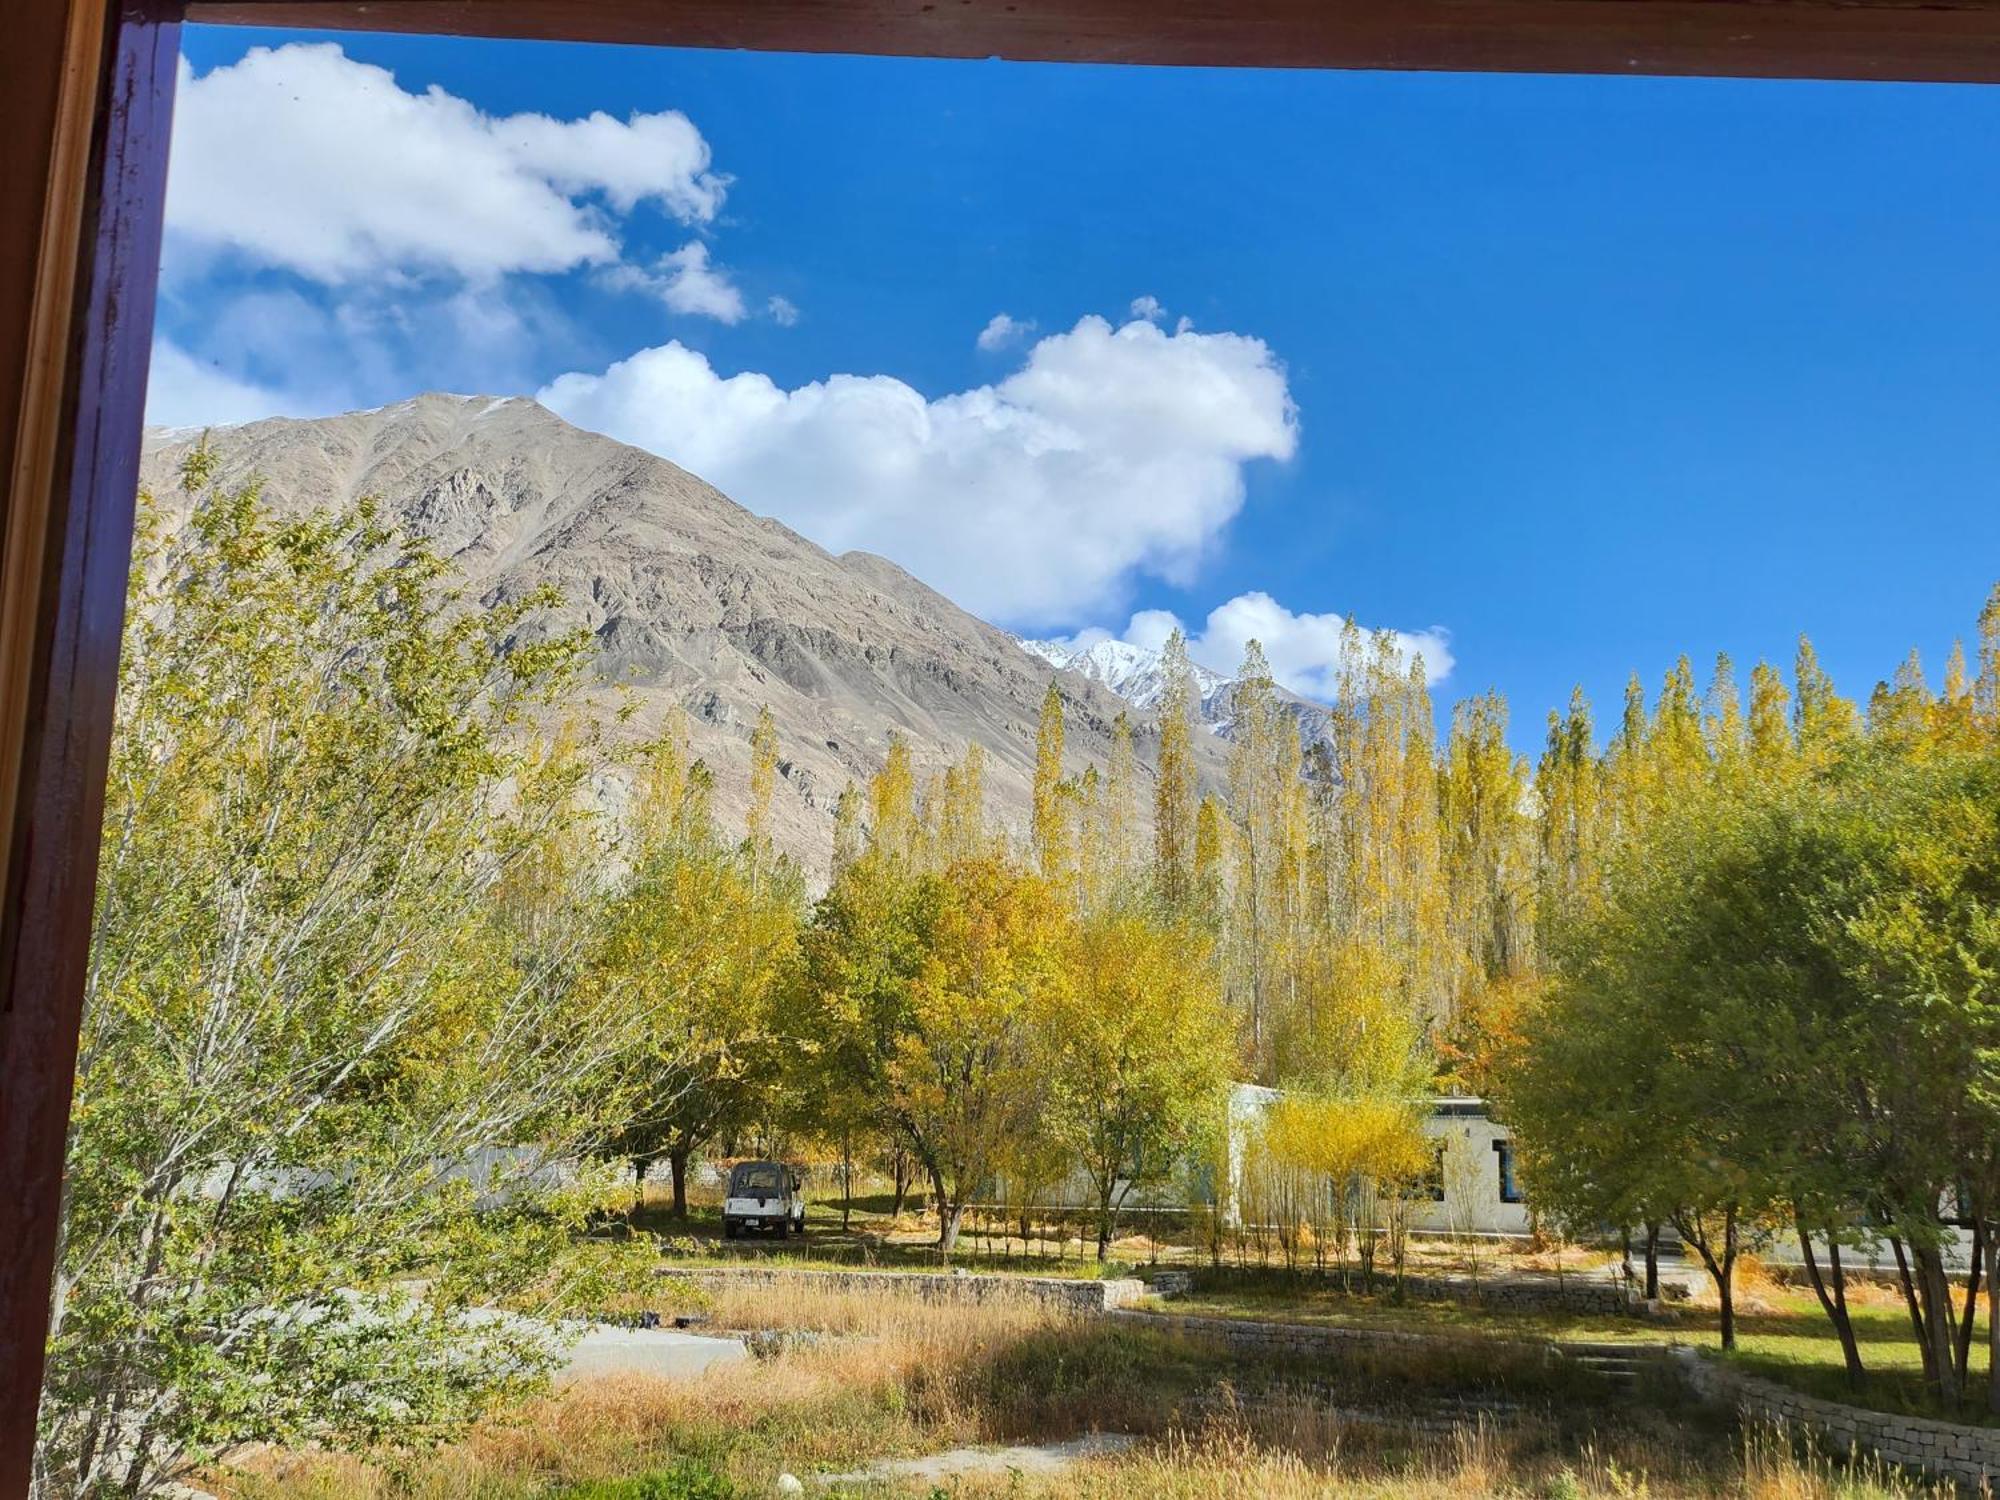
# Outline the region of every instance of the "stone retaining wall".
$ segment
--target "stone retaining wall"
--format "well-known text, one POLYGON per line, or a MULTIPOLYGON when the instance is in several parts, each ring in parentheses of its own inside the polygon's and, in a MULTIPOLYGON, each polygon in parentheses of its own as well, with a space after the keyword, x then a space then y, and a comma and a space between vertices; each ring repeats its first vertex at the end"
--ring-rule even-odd
POLYGON ((1556 1354, 1556 1346, 1542 1341, 1495 1339, 1479 1335, 1456 1337, 1447 1334, 1332 1325, 1314 1325, 1163 1313, 1129 1308, 1114 1309, 1112 1315, 1121 1320, 1208 1339, 1240 1352, 1305 1359, 1321 1358, 1340 1350, 1366 1346, 1433 1347, 1475 1344, 1556 1354))
POLYGON ((1823 1448, 1840 1455, 1856 1451, 1974 1488, 2000 1478, 2000 1429, 1981 1428, 1866 1410, 1818 1398, 1738 1370, 1685 1346, 1670 1351, 1674 1367, 1688 1388, 1702 1398, 1734 1409, 1745 1422, 1769 1424, 1816 1438, 1823 1448))
POLYGON ((1590 1315, 1645 1316, 1657 1310, 1612 1281, 1515 1275, 1482 1279, 1476 1284, 1465 1278, 1404 1277, 1404 1294, 1421 1299, 1474 1302, 1491 1307, 1556 1311, 1590 1315))
POLYGON ((1078 1313, 1103 1313, 1135 1305, 1148 1293, 1144 1283, 1135 1279, 1085 1279, 957 1272, 856 1271, 747 1267, 736 1268, 666 1267, 658 1274, 711 1289, 745 1285, 809 1289, 825 1292, 890 1292, 930 1301, 976 1303, 1023 1300, 1078 1313))
MULTIPOLYGON (((1482 1278, 1476 1283, 1469 1277, 1404 1276, 1401 1289, 1406 1297, 1426 1301, 1446 1301, 1520 1310, 1558 1311, 1586 1315, 1669 1317, 1660 1306, 1633 1295, 1618 1283, 1599 1279, 1512 1274, 1482 1278)), ((1372 1280, 1375 1292, 1386 1295, 1395 1289, 1394 1275, 1382 1271, 1372 1280)))

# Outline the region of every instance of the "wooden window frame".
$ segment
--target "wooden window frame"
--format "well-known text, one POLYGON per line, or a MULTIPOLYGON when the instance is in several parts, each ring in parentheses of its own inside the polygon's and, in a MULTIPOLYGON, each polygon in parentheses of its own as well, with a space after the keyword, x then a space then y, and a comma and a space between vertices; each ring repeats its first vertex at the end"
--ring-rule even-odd
POLYGON ((0 1500, 27 1492, 60 1214, 62 1169, 89 936, 163 216, 168 139, 181 21, 796 51, 1151 64, 1567 72, 2000 82, 2000 0, 673 0, 9 0, 0 31, 0 321, 0 823, 0 1223, 0 1500))

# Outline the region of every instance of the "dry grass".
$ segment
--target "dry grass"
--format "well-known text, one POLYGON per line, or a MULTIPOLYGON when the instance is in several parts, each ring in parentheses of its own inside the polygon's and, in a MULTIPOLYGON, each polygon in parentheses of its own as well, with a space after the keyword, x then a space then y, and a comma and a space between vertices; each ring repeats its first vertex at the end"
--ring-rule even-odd
POLYGON ((1796 1455, 1785 1443, 1754 1434, 1723 1465, 1702 1469, 1670 1444, 1587 1444, 1571 1455, 1555 1455, 1541 1449, 1534 1438, 1505 1434, 1489 1426, 1469 1425, 1416 1451, 1392 1454, 1340 1451, 1311 1456, 1266 1441, 1249 1428, 1222 1423, 1192 1434, 1177 1434, 1129 1455, 1084 1464, 1056 1478, 1026 1484, 1016 1475, 956 1481, 948 1492, 956 1500, 1002 1496, 1041 1500, 1373 1500, 1675 1500, 1948 1500, 1948 1489, 1922 1486, 1878 1470, 1849 1471, 1818 1455, 1796 1455))
MULTIPOLYGON (((621 1476, 692 1457, 752 1487, 767 1486, 782 1466, 808 1470, 1016 1435, 1024 1423, 1046 1419, 1031 1387, 1015 1386, 1020 1402, 1005 1399, 1005 1369, 1026 1351, 1060 1347, 1095 1328, 1032 1304, 934 1305, 906 1296, 869 1292, 816 1295, 807 1300, 749 1287, 718 1291, 711 1314, 717 1327, 735 1330, 811 1330, 825 1340, 680 1381, 632 1375, 581 1382, 476 1428, 463 1442, 424 1456, 381 1455, 368 1462, 348 1455, 265 1454, 213 1485, 227 1495, 292 1500, 478 1497, 502 1500, 541 1494, 557 1484, 621 1476)), ((1082 1392, 1063 1436, 1134 1415, 1133 1402, 1092 1400, 1082 1392)))
POLYGON ((717 1293, 713 1314, 719 1328, 812 1331, 820 1340, 684 1381, 631 1377, 592 1381, 532 1402, 444 1449, 416 1455, 269 1454, 210 1485, 239 1500, 539 1500, 580 1482, 623 1478, 691 1462, 725 1477, 742 1497, 770 1494, 781 1470, 803 1475, 981 1442, 1057 1439, 1093 1430, 1136 1433, 1146 1440, 1129 1454, 1083 1465, 1041 1486, 1024 1478, 950 1480, 949 1496, 1119 1497, 1422 1500, 1488 1495, 1520 1500, 1724 1496, 1739 1500, 1849 1500, 1920 1492, 1851 1482, 1821 1461, 1800 1462, 1768 1440, 1740 1447, 1700 1418, 1618 1408, 1592 1392, 1566 1389, 1541 1361, 1515 1364, 1488 1343, 1358 1351, 1338 1368, 1311 1371, 1321 1390, 1284 1394, 1298 1368, 1233 1360, 1215 1347, 1102 1319, 1079 1319, 1029 1304, 939 1305, 885 1291, 798 1295, 734 1286, 717 1293), (1440 1422, 1427 1403, 1448 1395, 1506 1397, 1521 1408, 1503 1427, 1479 1417, 1440 1422), (1256 1401, 1232 1402, 1231 1389, 1266 1392, 1256 1401))

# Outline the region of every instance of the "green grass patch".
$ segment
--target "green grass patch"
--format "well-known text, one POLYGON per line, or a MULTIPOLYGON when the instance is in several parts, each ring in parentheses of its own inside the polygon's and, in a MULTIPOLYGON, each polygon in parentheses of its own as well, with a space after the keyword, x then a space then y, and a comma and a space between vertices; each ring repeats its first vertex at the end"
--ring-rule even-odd
MULTIPOLYGON (((1330 1278, 1292 1273, 1224 1270, 1201 1272, 1196 1291, 1163 1307, 1188 1314, 1474 1337, 1653 1344, 1686 1343, 1717 1352, 1720 1322, 1713 1307, 1682 1305, 1670 1324, 1625 1317, 1497 1307, 1478 1303, 1396 1297, 1385 1283, 1372 1295, 1343 1290, 1330 1278)), ((1968 1375, 1969 1399, 1960 1409, 1941 1410, 1923 1381, 1921 1357, 1903 1308, 1879 1292, 1856 1302, 1851 1311, 1869 1381, 1859 1393, 1848 1388, 1839 1341, 1813 1294, 1805 1288, 1761 1286, 1738 1313, 1737 1349, 1729 1358, 1738 1368, 1822 1398, 1886 1412, 1980 1425, 2000 1425, 2000 1419, 1984 1411, 1987 1374, 1985 1318, 1978 1319, 1968 1375)))

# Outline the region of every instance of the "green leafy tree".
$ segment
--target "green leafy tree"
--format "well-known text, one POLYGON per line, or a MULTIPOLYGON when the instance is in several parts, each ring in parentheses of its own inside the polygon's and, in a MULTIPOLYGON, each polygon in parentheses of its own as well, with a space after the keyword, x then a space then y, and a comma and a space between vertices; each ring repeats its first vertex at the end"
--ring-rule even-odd
MULTIPOLYGON (((685 1218, 687 1167, 696 1151, 769 1115, 786 1075, 786 1035, 780 1011, 803 911, 803 885, 797 871, 757 834, 730 848, 711 823, 706 767, 691 764, 676 728, 647 749, 637 792, 632 870, 597 922, 583 982, 595 993, 645 995, 653 1022, 619 1062, 626 1115, 609 1145, 632 1164, 640 1187, 651 1164, 664 1157, 670 1172, 673 1214, 685 1218)), ((775 764, 775 737, 760 757, 775 764)))
POLYGON ((546 1371, 556 1356, 544 1322, 467 1317, 470 1306, 499 1299, 549 1312, 593 1296, 600 1284, 551 1169, 590 1143, 618 1049, 649 1021, 642 1001, 586 1005, 575 983, 602 840, 579 809, 597 758, 588 733, 539 733, 551 707, 581 690, 585 642, 536 634, 540 596, 485 610, 456 598, 444 563, 361 513, 274 520, 254 487, 218 490, 204 449, 169 507, 142 496, 73 1116, 64 1240, 54 1291, 36 1485, 40 1496, 151 1492, 189 1466, 241 1440, 338 1444, 428 1437, 450 1431, 546 1371))
POLYGON ((1130 1195, 1169 1182, 1221 1106, 1234 1056, 1232 1030, 1199 934, 1178 924, 1162 925, 1135 911, 1097 916, 1074 929, 1064 957, 1069 983, 1047 987, 1034 1019, 1040 1040, 1039 1087, 1044 1091, 1040 1125, 1089 1179, 1096 1214, 1098 1260, 1107 1259, 1118 1214, 1130 1195))

